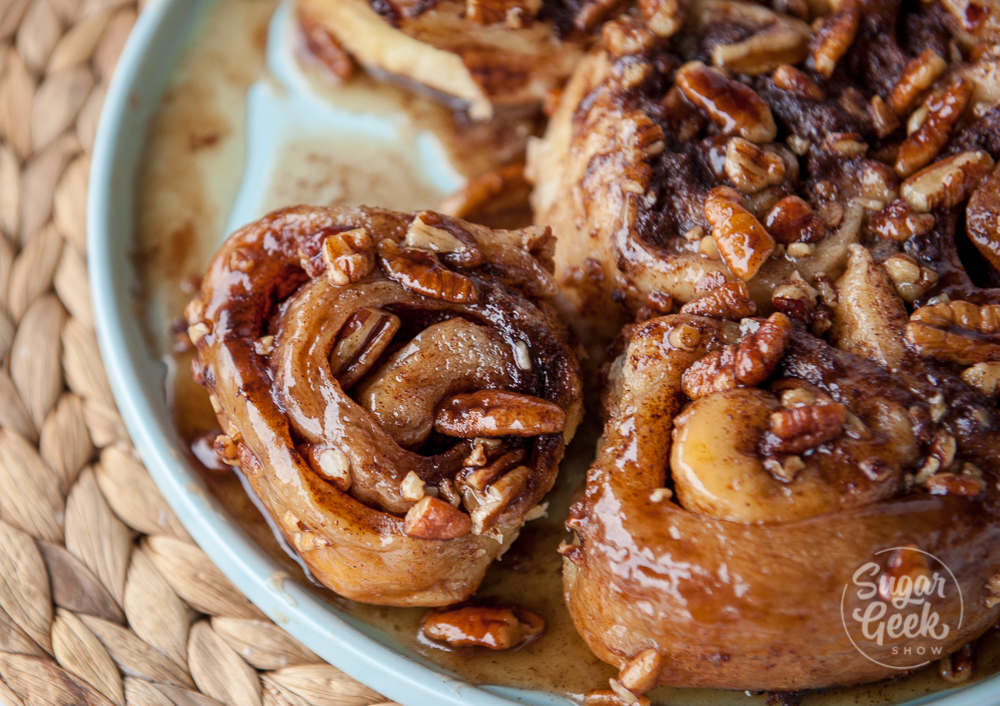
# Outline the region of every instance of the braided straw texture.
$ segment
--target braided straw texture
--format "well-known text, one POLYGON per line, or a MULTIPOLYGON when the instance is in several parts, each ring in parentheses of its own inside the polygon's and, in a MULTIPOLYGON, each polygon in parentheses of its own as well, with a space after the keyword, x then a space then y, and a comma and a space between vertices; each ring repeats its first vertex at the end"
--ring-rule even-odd
POLYGON ((85 216, 88 173, 97 120, 114 65, 140 8, 129 0, 0 0, 0 702, 11 706, 135 704, 145 706, 274 705, 369 706, 386 700, 327 664, 265 618, 228 581, 184 531, 137 458, 113 402, 95 340, 85 260, 85 216))

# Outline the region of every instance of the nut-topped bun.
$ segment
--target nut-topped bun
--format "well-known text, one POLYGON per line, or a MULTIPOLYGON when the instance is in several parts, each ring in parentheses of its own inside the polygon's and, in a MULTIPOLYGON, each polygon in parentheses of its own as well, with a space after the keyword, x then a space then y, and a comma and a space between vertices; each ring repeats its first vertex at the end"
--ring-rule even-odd
MULTIPOLYGON (((733 318, 779 310, 821 329, 829 324, 828 285, 843 274, 852 245, 862 244, 887 271, 908 305, 970 284, 955 249, 965 230, 964 206, 1000 156, 1000 53, 985 30, 977 36, 957 26, 949 5, 871 0, 842 0, 815 18, 804 4, 784 3, 789 13, 737 0, 697 0, 688 7, 686 29, 665 42, 637 20, 610 21, 603 29, 601 46, 587 56, 572 77, 543 139, 529 149, 529 175, 536 183, 533 199, 537 222, 550 225, 557 235, 556 275, 570 309, 603 340, 613 337, 624 320, 641 310, 645 316, 676 311, 733 318)), ((987 239, 985 221, 969 218, 969 234, 981 249, 987 239)), ((996 21, 993 6, 977 6, 985 15, 977 28, 996 21)))
POLYGON ((342 595, 360 601, 390 605, 447 605, 467 598, 477 588, 489 564, 508 547, 553 484, 566 442, 572 437, 581 413, 580 383, 576 361, 546 301, 555 288, 549 269, 552 235, 544 228, 496 231, 426 211, 415 215, 370 208, 298 208, 279 210, 233 233, 213 260, 199 292, 186 309, 188 332, 197 349, 195 377, 208 390, 223 432, 214 445, 226 462, 239 468, 275 524, 315 578, 342 595))
POLYGON ((597 656, 622 670, 614 686, 637 697, 657 684, 747 690, 798 690, 867 682, 899 676, 902 650, 945 657, 992 627, 1000 616, 1000 430, 996 405, 996 353, 979 343, 981 334, 997 346, 996 325, 1000 309, 938 306, 909 324, 936 328, 929 349, 907 350, 902 327, 880 332, 906 353, 898 371, 827 344, 778 312, 765 319, 744 319, 741 323, 681 314, 655 318, 633 327, 623 354, 611 366, 604 434, 581 500, 573 506, 568 526, 577 536, 563 548, 566 595, 575 626, 597 656), (923 634, 894 632, 862 642, 847 632, 854 604, 844 602, 860 567, 875 567, 883 592, 936 575, 950 578, 935 595, 919 594, 919 602, 948 629, 923 634), (934 359, 941 350, 952 352, 950 363, 934 359), (943 342, 946 330, 965 341, 943 342))

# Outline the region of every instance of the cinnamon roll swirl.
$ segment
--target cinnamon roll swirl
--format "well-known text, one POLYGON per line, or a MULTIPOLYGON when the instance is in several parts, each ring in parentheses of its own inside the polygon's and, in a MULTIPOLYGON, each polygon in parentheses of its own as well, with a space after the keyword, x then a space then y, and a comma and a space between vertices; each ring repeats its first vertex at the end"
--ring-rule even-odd
POLYGON ((197 349, 195 377, 208 391, 223 432, 215 442, 220 455, 242 472, 276 526, 316 579, 343 596, 376 604, 434 606, 454 603, 474 593, 489 564, 506 549, 554 482, 565 444, 573 434, 581 412, 578 365, 545 299, 552 295, 551 234, 544 228, 497 232, 427 211, 415 215, 370 208, 297 208, 280 210, 231 234, 212 262, 199 292, 186 309, 188 332, 197 349))
MULTIPOLYGON (((528 173, 535 183, 533 199, 537 222, 550 225, 557 236, 556 275, 568 307, 585 333, 606 341, 637 311, 646 317, 676 311, 733 318, 778 310, 801 319, 814 317, 816 293, 843 274, 851 245, 861 244, 880 262, 897 254, 925 268, 907 297, 931 296, 960 277, 953 234, 962 227, 960 208, 1000 155, 1000 80, 997 45, 986 30, 975 36, 957 26, 949 3, 903 3, 896 0, 844 0, 831 9, 822 3, 782 4, 786 12, 738 0, 695 0, 688 8, 685 29, 666 41, 634 18, 606 23, 600 44, 576 69, 543 138, 529 147, 528 173)), ((995 20, 993 6, 977 5, 982 29, 995 20)))
POLYGON ((1000 489, 1000 439, 994 385, 975 387, 999 357, 983 340, 995 346, 999 307, 958 306, 955 302, 917 310, 907 328, 888 331, 904 352, 904 365, 895 370, 828 344, 781 314, 735 322, 682 314, 654 318, 635 326, 623 354, 612 363, 603 439, 582 499, 573 506, 568 524, 577 537, 563 548, 566 597, 576 626, 596 656, 622 669, 616 688, 638 694, 658 684, 756 690, 797 690, 867 682, 898 675, 892 655, 904 648, 945 656, 990 628, 1000 615, 1000 489), (945 564, 959 587, 928 598, 928 608, 955 629, 933 636, 894 635, 856 647, 845 630, 842 603, 857 570, 871 561, 886 576, 914 581, 941 569, 945 564), (906 344, 914 325, 955 333, 950 356, 906 344), (975 358, 980 364, 958 373, 975 358))

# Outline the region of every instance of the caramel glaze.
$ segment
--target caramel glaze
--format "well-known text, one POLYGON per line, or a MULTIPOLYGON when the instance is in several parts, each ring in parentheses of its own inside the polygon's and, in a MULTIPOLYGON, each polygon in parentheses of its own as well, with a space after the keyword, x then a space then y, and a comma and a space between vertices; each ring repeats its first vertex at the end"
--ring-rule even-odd
MULTIPOLYGON (((713 57, 719 49, 750 39, 778 23, 795 23, 808 34, 808 26, 789 14, 761 8, 743 15, 723 3, 697 2, 689 7, 687 28, 666 42, 654 40, 647 29, 631 19, 609 23, 603 44, 585 57, 565 87, 542 142, 532 147, 527 166, 537 187, 532 198, 537 222, 549 224, 557 235, 556 274, 576 329, 605 345, 655 295, 669 294, 675 303, 687 302, 704 292, 705 282, 738 280, 720 257, 704 253, 702 239, 713 232, 702 207, 712 186, 731 183, 726 167, 729 138, 742 134, 731 118, 752 116, 765 109, 772 134, 752 140, 784 160, 783 177, 744 196, 747 207, 761 220, 780 198, 794 193, 824 220, 812 255, 794 258, 777 248, 748 286, 760 313, 772 311, 771 294, 796 269, 810 281, 818 275, 834 279, 842 273, 847 242, 859 242, 876 252, 878 261, 902 249, 940 275, 925 299, 953 287, 962 276, 952 237, 964 238, 964 215, 961 208, 939 206, 930 210, 936 221, 933 229, 901 245, 882 240, 864 223, 895 197, 903 177, 893 173, 891 156, 907 138, 906 120, 921 101, 915 101, 888 132, 877 124, 868 105, 873 97, 888 96, 910 60, 928 50, 951 60, 942 82, 961 75, 978 87, 935 159, 967 150, 983 150, 994 159, 1000 158, 997 130, 1000 118, 995 91, 980 89, 972 67, 978 60, 991 73, 993 45, 963 36, 940 3, 864 0, 857 34, 831 76, 820 75, 803 54, 785 59, 800 81, 777 80, 776 61, 766 71, 717 73, 713 57), (710 67, 696 101, 679 88, 678 74, 686 62, 702 62, 710 67), (866 150, 852 155, 837 153, 828 140, 837 134, 859 140, 866 150), (858 198, 870 200, 852 233, 842 231, 849 205, 858 198), (790 148, 797 140, 807 152, 797 155, 790 148), (772 13, 770 23, 752 16, 772 13)), ((982 279, 996 285, 995 277, 983 271, 982 279)))
POLYGON ((483 267, 468 270, 479 297, 466 303, 421 296, 390 280, 374 276, 345 287, 329 284, 319 253, 325 239, 361 227, 377 239, 402 240, 413 216, 377 209, 313 209, 301 207, 276 212, 234 233, 212 261, 200 292, 187 309, 188 325, 208 329, 197 337, 196 379, 212 393, 222 428, 237 446, 240 467, 285 537, 318 579, 344 597, 390 605, 446 605, 471 595, 494 558, 514 540, 528 510, 539 503, 552 486, 563 451, 563 434, 544 434, 531 440, 524 449, 529 478, 496 519, 495 532, 466 534, 445 542, 408 535, 398 514, 413 504, 400 496, 400 481, 412 470, 429 486, 456 475, 472 447, 460 443, 434 456, 405 449, 343 391, 330 370, 329 355, 338 333, 355 310, 367 307, 393 309, 406 321, 441 313, 484 323, 511 342, 529 340, 534 372, 508 371, 513 382, 530 378, 532 391, 564 408, 568 417, 564 434, 570 439, 580 415, 580 384, 575 359, 550 315, 529 303, 515 287, 541 294, 550 283, 546 271, 528 254, 499 233, 472 226, 483 267), (354 483, 348 492, 308 461, 299 444, 307 444, 317 456, 330 448, 348 462, 354 483), (274 355, 258 351, 258 340, 269 333, 274 336, 274 355))
MULTIPOLYGON (((994 549, 1000 536, 1000 496, 995 449, 1000 437, 986 401, 960 383, 930 372, 892 375, 868 361, 837 350, 803 332, 795 333, 778 374, 807 381, 851 407, 864 399, 891 399, 926 407, 926 401, 941 391, 950 407, 940 424, 956 436, 963 451, 984 469, 985 493, 973 499, 915 492, 863 506, 786 523, 752 524, 728 522, 688 511, 673 502, 652 502, 650 492, 664 485, 670 450, 670 428, 683 406, 680 376, 693 361, 728 342, 723 322, 693 317, 669 316, 643 323, 627 348, 612 389, 613 407, 597 459, 589 471, 584 498, 573 507, 568 524, 579 536, 579 545, 568 549, 564 566, 568 606, 584 639, 600 658, 619 666, 644 649, 653 647, 665 658, 660 683, 693 686, 785 690, 875 681, 895 674, 862 656, 850 643, 841 624, 841 594, 855 569, 883 548, 913 544, 939 557, 955 574, 965 597, 963 627, 949 636, 946 653, 981 635, 997 620, 999 608, 985 608, 986 582, 1000 567, 1000 558, 994 549), (703 342, 693 351, 673 349, 668 342, 670 330, 683 323, 699 329, 703 342)), ((933 603, 944 619, 956 620, 960 607, 957 595, 933 603)), ((888 656, 895 643, 888 640, 876 658, 888 656)))

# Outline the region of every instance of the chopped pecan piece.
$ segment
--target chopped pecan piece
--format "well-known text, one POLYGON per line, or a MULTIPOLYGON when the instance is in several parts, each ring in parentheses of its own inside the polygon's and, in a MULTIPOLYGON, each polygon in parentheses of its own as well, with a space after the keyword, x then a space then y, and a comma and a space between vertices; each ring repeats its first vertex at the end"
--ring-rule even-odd
POLYGON ((656 42, 656 36, 649 30, 638 23, 619 18, 605 23, 601 30, 601 46, 613 56, 617 58, 630 55, 641 54, 651 49, 656 42))
POLYGON ((478 295, 472 280, 443 266, 433 252, 415 248, 402 247, 393 240, 385 239, 378 243, 378 253, 383 267, 388 277, 413 291, 426 296, 451 302, 464 303, 477 301, 478 295))
POLYGON ((773 140, 777 131, 773 116, 767 103, 754 91, 745 84, 728 78, 723 72, 699 62, 688 62, 677 71, 676 80, 677 85, 688 99, 693 103, 726 134, 736 134, 752 142, 765 143, 773 140))
POLYGON ((894 86, 888 98, 888 105, 898 115, 902 115, 911 109, 924 91, 928 89, 947 68, 947 62, 933 49, 928 47, 917 57, 909 61, 900 77, 894 86))
POLYGON ((920 264, 911 256, 899 253, 887 258, 883 264, 898 294, 906 301, 911 303, 924 294, 938 279, 938 274, 933 270, 920 264))
POLYGON ((757 331, 747 336, 737 343, 710 353, 690 366, 682 375, 682 386, 685 394, 693 400, 713 393, 760 384, 772 374, 783 354, 791 333, 791 322, 786 315, 776 312, 760 324, 757 331))
POLYGON ((966 369, 961 376, 965 383, 975 388, 988 397, 996 396, 1000 387, 1000 362, 985 362, 973 365, 966 369))
POLYGON ((891 134, 899 125, 899 119, 896 114, 885 101, 881 97, 876 95, 871 98, 869 108, 874 126, 878 137, 884 138, 891 134))
POLYGON ((687 314, 737 320, 754 314, 756 310, 756 305, 750 298, 746 285, 742 282, 728 282, 683 305, 680 310, 680 314, 687 314))
POLYGON ((924 103, 927 112, 922 124, 905 139, 899 148, 894 166, 896 173, 901 177, 907 177, 932 161, 947 142, 954 126, 965 109, 971 94, 971 85, 958 77, 941 90, 931 94, 924 103))
POLYGON ((727 145, 724 167, 725 174, 741 193, 755 193, 768 186, 780 183, 785 178, 785 162, 778 156, 741 137, 732 137, 727 145))
POLYGON ((920 355, 966 365, 1000 360, 1000 304, 977 306, 966 301, 957 300, 920 307, 912 314, 906 328, 906 338, 920 355))
POLYGON ((789 64, 784 64, 775 69, 771 78, 775 85, 782 90, 811 98, 817 101, 825 100, 826 96, 823 90, 809 75, 789 64))
POLYGON ((752 213, 743 206, 738 193, 730 187, 716 187, 709 192, 705 202, 705 217, 713 227, 712 236, 720 253, 733 273, 745 281, 752 279, 764 262, 770 257, 775 245, 774 239, 752 213))
POLYGON ((983 479, 952 473, 939 473, 928 478, 925 484, 926 489, 933 495, 954 495, 972 497, 979 495, 983 490, 983 479))
POLYGON ((786 244, 797 242, 811 243, 822 239, 826 232, 823 222, 815 213, 810 205, 800 197, 793 195, 789 195, 778 201, 765 215, 764 224, 768 232, 779 242, 786 244))
POLYGON ((521 493, 527 487, 532 471, 526 466, 519 466, 506 472, 496 480, 490 483, 481 491, 475 489, 470 485, 463 485, 460 490, 472 520, 472 533, 479 535, 483 534, 494 525, 504 511, 521 493))
POLYGON ((842 433, 846 419, 846 408, 841 404, 833 402, 812 404, 783 409, 772 413, 770 419, 770 426, 761 443, 761 451, 764 456, 772 456, 776 454, 799 454, 837 437, 842 433))
POLYGON ((472 528, 472 521, 469 515, 459 510, 449 503, 429 495, 425 495, 407 511, 404 520, 404 531, 407 536, 419 538, 444 540, 460 538, 469 534, 472 528))
POLYGON ((812 322, 817 305, 818 292, 803 278, 799 272, 795 271, 789 279, 783 282, 774 289, 771 301, 776 310, 807 324, 812 322))
POLYGON ((505 650, 520 646, 536 638, 545 630, 545 620, 534 612, 518 607, 465 606, 460 608, 429 612, 422 621, 421 631, 426 638, 455 647, 479 646, 494 650, 505 650))
POLYGON ((663 666, 663 659, 659 652, 651 647, 639 653, 626 662, 620 670, 618 680, 625 688, 634 693, 641 694, 651 690, 656 686, 660 672, 663 666))
POLYGON ((638 0, 639 7, 648 27, 657 35, 661 37, 669 37, 676 33, 683 23, 683 14, 679 0, 638 0))
POLYGON ((350 389, 374 365, 386 349, 400 327, 400 319, 394 314, 377 309, 364 308, 357 311, 349 317, 340 331, 330 356, 331 369, 343 389, 350 389))
POLYGON ((858 29, 861 13, 857 0, 843 0, 836 5, 834 12, 821 20, 813 38, 811 56, 816 71, 828 79, 833 73, 839 60, 853 42, 858 29))
POLYGON ((915 173, 904 181, 901 188, 901 195, 915 211, 925 212, 938 208, 948 208, 959 204, 969 196, 981 181, 993 169, 993 160, 986 152, 979 150, 963 152, 940 160, 915 173))
POLYGON ((455 222, 444 218, 441 214, 426 211, 417 214, 409 225, 404 241, 404 245, 411 248, 428 250, 437 254, 450 263, 467 267, 475 267, 482 263, 484 255, 473 237, 455 222))
POLYGON ((933 213, 916 213, 905 199, 897 199, 887 205, 878 212, 870 216, 868 226, 871 231, 883 239, 895 242, 903 242, 916 235, 922 235, 928 232, 934 227, 935 219, 933 213))
POLYGON ((341 286, 356 282, 368 275, 374 267, 373 244, 371 236, 364 227, 329 235, 323 242, 322 254, 326 267, 327 275, 331 282, 341 286))
POLYGON ((456 395, 441 402, 435 416, 434 427, 439 433, 455 437, 534 436, 561 432, 565 426, 566 418, 565 412, 557 405, 541 398, 499 390, 481 390, 476 392, 456 395))

